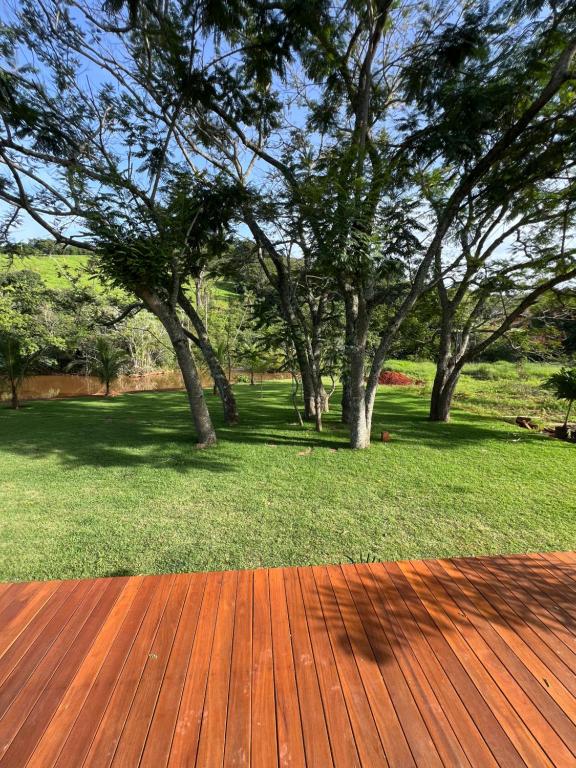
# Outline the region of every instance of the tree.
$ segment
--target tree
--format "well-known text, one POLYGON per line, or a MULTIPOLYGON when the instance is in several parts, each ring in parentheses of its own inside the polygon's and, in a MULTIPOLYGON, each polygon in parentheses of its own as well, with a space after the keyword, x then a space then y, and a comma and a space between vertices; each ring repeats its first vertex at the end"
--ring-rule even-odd
POLYGON ((55 350, 63 348, 64 340, 59 334, 59 323, 50 305, 50 294, 38 274, 25 270, 0 272, 0 377, 6 379, 10 387, 12 408, 19 409, 19 390, 26 376, 30 374, 34 366, 51 364, 55 350))
MULTIPOLYGON (((105 387, 105 397, 109 398, 111 386, 126 369, 130 359, 122 349, 114 345, 112 341, 106 336, 101 336, 96 339, 94 346, 88 350, 85 359, 82 363, 86 368, 90 375, 95 376, 105 387)), ((77 364, 76 361, 73 366, 77 364)))
POLYGON ((552 391, 557 399, 567 400, 568 404, 563 425, 563 431, 565 436, 567 436, 567 431, 568 421, 573 403, 576 399, 576 368, 570 369, 563 367, 560 371, 552 375, 544 384, 544 388, 552 391))
MULTIPOLYGON (((237 64, 219 55, 220 44, 251 23, 242 4, 233 11, 197 3, 196 12, 188 4, 141 2, 135 15, 125 10, 122 3, 95 15, 90 4, 76 3, 73 13, 69 5, 55 0, 39 6, 26 1, 3 29, 4 68, 2 72, 1 104, 4 131, 0 141, 0 161, 7 171, 0 184, 0 198, 13 209, 6 226, 13 225, 20 211, 25 211, 61 244, 86 248, 98 254, 100 267, 112 281, 135 293, 166 328, 181 367, 200 444, 214 443, 215 435, 178 311, 179 298, 197 326, 199 320, 186 303, 183 286, 189 274, 182 274, 182 260, 173 266, 170 235, 170 202, 163 182, 172 176, 172 190, 182 176, 171 154, 179 141, 173 123, 181 109, 182 93, 173 105, 162 81, 166 61, 177 67, 179 82, 187 81, 186 106, 200 109, 219 80, 231 87, 237 64), (165 15, 181 34, 180 42, 149 57, 149 43, 164 27, 156 12, 165 15), (104 80, 98 92, 80 86, 77 74, 83 65, 98 67, 104 80), (155 251, 141 247, 145 239, 162 247, 148 270, 135 263, 135 259, 149 258, 155 251), (128 241, 139 245, 121 249, 128 261, 121 267, 118 258, 108 258, 126 233, 128 241), (17 53, 43 61, 42 70, 16 64, 17 53), (83 236, 66 228, 68 222, 81 220, 87 228, 83 236), (210 48, 215 52, 212 63, 204 59, 204 51, 210 48), (127 55, 115 59, 115 45, 127 55), (207 45, 196 47, 201 36, 207 45), (169 124, 161 133, 165 116, 169 124)), ((226 395, 225 408, 231 422, 236 418, 234 401, 202 328, 194 337, 206 356, 220 391, 226 395)), ((188 235, 176 245, 183 253, 189 246, 188 235)), ((252 66, 262 72, 262 55, 252 66)), ((187 173, 197 176, 197 163, 187 173)), ((274 41, 280 55, 282 40, 274 41)), ((198 225, 199 211, 191 211, 198 225)), ((267 66, 274 66, 274 55, 267 66)))
MULTIPOLYGON (((291 81, 300 114, 291 113, 293 131, 286 128, 275 137, 283 149, 275 152, 248 137, 234 117, 221 111, 221 120, 246 148, 268 164, 286 200, 305 252, 311 253, 314 272, 332 277, 345 305, 346 366, 351 444, 354 448, 368 447, 379 373, 396 337, 417 302, 435 286, 434 268, 443 245, 470 198, 492 193, 497 185, 514 183, 513 177, 495 173, 508 158, 525 159, 543 154, 555 125, 567 132, 574 109, 573 61, 576 50, 574 8, 566 5, 560 14, 542 2, 531 6, 504 3, 461 12, 455 5, 437 3, 418 10, 384 1, 333 7, 322 31, 312 29, 291 81), (426 172, 436 174, 443 191, 433 208, 419 194, 419 177, 426 172), (384 326, 374 329, 377 308, 388 306, 388 319, 384 326), (370 345, 371 330, 378 330, 377 345, 370 345)), ((273 257, 274 244, 266 232, 270 221, 255 207, 243 215, 256 240, 273 257)))
POLYGON ((0 334, 0 377, 6 379, 9 385, 11 394, 11 407, 16 410, 20 408, 19 397, 19 390, 32 364, 37 356, 37 352, 26 354, 23 351, 20 341, 16 338, 7 334, 0 334))
POLYGON ((445 267, 440 253, 436 261, 437 288, 440 307, 439 349, 430 409, 430 419, 434 421, 448 421, 454 392, 463 366, 483 353, 493 344, 510 332, 523 316, 538 300, 556 287, 576 277, 576 249, 569 246, 569 234, 573 224, 573 197, 576 190, 570 174, 564 179, 555 179, 552 169, 546 164, 539 171, 547 176, 545 188, 521 173, 519 183, 528 185, 519 192, 503 186, 496 201, 478 202, 471 197, 466 210, 453 229, 460 246, 448 255, 449 266, 445 267))

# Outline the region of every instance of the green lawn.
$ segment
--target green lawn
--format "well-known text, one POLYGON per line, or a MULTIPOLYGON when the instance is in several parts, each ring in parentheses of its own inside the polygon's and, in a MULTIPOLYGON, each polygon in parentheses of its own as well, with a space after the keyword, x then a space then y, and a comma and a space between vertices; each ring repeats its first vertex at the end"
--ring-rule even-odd
MULTIPOLYGON (((502 361, 494 363, 471 363, 465 367, 457 388, 454 400, 455 404, 470 412, 514 419, 518 415, 529 416, 545 425, 563 420, 566 407, 564 403, 555 399, 550 392, 542 388, 543 381, 562 366, 559 364, 523 363, 513 363, 502 361)), ((389 366, 424 382, 423 394, 428 395, 434 378, 435 365, 431 362, 392 361, 389 366)))
POLYGON ((350 452, 335 408, 322 435, 296 427, 288 398, 289 385, 272 381, 261 388, 237 385, 242 424, 234 429, 221 427, 218 402, 209 394, 218 422, 220 445, 207 451, 195 451, 183 393, 150 393, 126 395, 111 400, 85 399, 31 403, 19 413, 0 409, 1 454, 0 459, 0 578, 14 580, 336 562, 373 556, 382 559, 574 548, 576 541, 576 447, 521 430, 494 417, 457 411, 449 425, 426 422, 426 399, 415 389, 381 389, 378 399, 375 433, 387 428, 393 436, 390 444, 375 443, 368 452, 350 452))

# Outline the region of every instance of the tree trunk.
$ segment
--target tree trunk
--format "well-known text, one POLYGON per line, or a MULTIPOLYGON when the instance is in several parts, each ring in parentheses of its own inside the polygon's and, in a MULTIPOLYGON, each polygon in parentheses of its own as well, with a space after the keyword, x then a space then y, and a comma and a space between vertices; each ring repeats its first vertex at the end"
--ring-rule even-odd
POLYGON ((348 368, 350 446, 354 449, 364 449, 370 446, 371 418, 367 411, 366 404, 365 373, 366 350, 368 327, 368 315, 364 298, 355 293, 349 292, 345 294, 346 324, 346 349, 348 368))
POLYGON ((350 416, 350 397, 349 378, 348 374, 344 373, 341 378, 342 387, 341 406, 341 422, 344 424, 349 424, 350 416))
MULTIPOLYGON (((469 335, 454 331, 454 321, 456 309, 454 302, 448 302, 444 297, 440 347, 431 398, 429 417, 430 421, 445 422, 449 421, 452 400, 464 363, 464 357, 468 348, 469 335)), ((443 284, 439 284, 439 288, 443 290, 443 284)), ((442 293, 439 298, 443 299, 442 293)))
POLYGON ((445 369, 439 366, 436 373, 432 391, 429 418, 431 421, 442 422, 448 422, 450 417, 450 411, 453 397, 461 372, 461 365, 450 369, 445 369))
POLYGON ((216 443, 216 435, 206 403, 203 390, 195 363, 189 348, 189 342, 175 311, 164 302, 152 291, 145 288, 139 288, 137 294, 145 303, 148 309, 156 315, 166 330, 173 346, 183 378, 194 423, 200 447, 208 446, 216 443))
POLYGON ((19 409, 20 405, 18 395, 18 388, 15 382, 11 380, 11 408, 15 410, 19 409))
POLYGON ((572 407, 574 400, 570 400, 569 402, 567 411, 565 417, 564 424, 564 428, 567 428, 570 415, 572 407))
POLYGON ((359 356, 355 356, 356 358, 351 365, 350 380, 349 431, 350 429, 350 446, 354 449, 363 449, 369 447, 370 443, 370 426, 367 422, 364 377, 364 361, 359 359, 359 356))
POLYGON ((223 404, 224 418, 225 423, 230 426, 238 423, 238 414, 236 400, 229 380, 216 355, 203 322, 200 316, 184 293, 180 290, 178 300, 180 305, 192 323, 196 332, 199 347, 208 366, 215 385, 223 404))
POLYGON ((105 397, 108 398, 110 394, 110 382, 107 380, 105 383, 105 397))
POLYGON ((292 334, 293 341, 301 377, 304 411, 304 419, 311 422, 315 417, 315 411, 316 409, 315 402, 313 376, 304 346, 296 334, 292 334))

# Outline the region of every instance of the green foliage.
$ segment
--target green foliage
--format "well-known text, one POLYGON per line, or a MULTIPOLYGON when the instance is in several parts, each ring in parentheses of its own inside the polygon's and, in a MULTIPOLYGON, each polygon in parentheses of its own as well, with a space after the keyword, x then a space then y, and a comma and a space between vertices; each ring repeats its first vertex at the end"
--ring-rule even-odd
POLYGON ((130 359, 122 349, 115 345, 111 338, 104 336, 100 336, 95 341, 93 345, 87 350, 85 361, 76 361, 71 365, 76 367, 80 364, 84 365, 89 373, 97 378, 101 383, 105 385, 105 396, 109 395, 111 386, 120 375, 127 370, 130 359))
POLYGON ((26 374, 31 373, 34 365, 50 365, 56 351, 63 348, 65 343, 61 333, 62 329, 59 318, 50 302, 51 296, 40 277, 35 272, 25 271, 0 272, 0 326, 1 364, 3 377, 8 380, 12 389, 15 408, 17 404, 17 392, 26 374))
POLYGON ((563 426, 567 425, 572 405, 576 398, 576 368, 569 369, 564 367, 560 370, 549 377, 543 385, 543 387, 553 392, 556 398, 568 401, 568 406, 563 426))

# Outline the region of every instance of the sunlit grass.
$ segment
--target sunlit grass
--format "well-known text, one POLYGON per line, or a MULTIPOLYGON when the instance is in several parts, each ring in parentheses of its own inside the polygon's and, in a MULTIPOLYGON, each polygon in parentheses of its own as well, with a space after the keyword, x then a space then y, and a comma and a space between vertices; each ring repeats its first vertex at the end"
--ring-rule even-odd
POLYGON ((375 438, 383 428, 393 435, 390 443, 375 442, 368 452, 350 452, 336 406, 326 419, 326 431, 320 435, 295 425, 286 382, 270 382, 261 387, 237 386, 242 423, 234 428, 223 428, 218 401, 208 394, 217 422, 221 444, 207 451, 197 451, 183 393, 139 393, 106 400, 88 399, 31 403, 19 413, 0 408, 0 578, 27 579, 337 562, 372 555, 381 559, 573 548, 576 537, 576 447, 515 428, 499 419, 456 410, 451 424, 430 424, 426 419, 427 400, 416 389, 380 389, 374 428, 375 438))
MULTIPOLYGON (((517 415, 529 416, 544 423, 562 420, 566 408, 550 392, 542 388, 543 381, 562 366, 558 364, 547 364, 523 362, 517 363, 500 361, 495 363, 472 363, 466 366, 460 379, 454 400, 455 404, 469 411, 487 415, 500 416, 514 420, 517 415)), ((389 366, 424 382, 422 389, 424 395, 429 397, 436 368, 432 362, 394 361, 389 366)))

